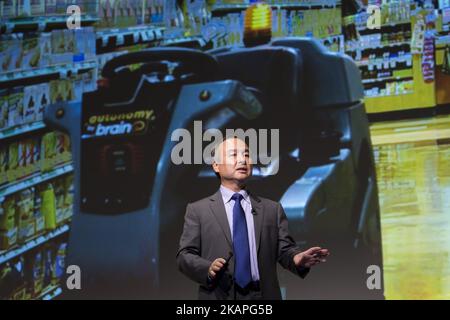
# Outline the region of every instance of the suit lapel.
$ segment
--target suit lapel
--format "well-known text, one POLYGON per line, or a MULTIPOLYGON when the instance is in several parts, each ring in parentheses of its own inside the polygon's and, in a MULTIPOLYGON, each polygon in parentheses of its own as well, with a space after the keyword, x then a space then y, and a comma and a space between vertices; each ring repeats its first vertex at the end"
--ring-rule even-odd
POLYGON ((253 211, 254 223, 256 243, 256 249, 258 253, 259 251, 260 244, 261 238, 262 228, 264 216, 264 209, 262 205, 261 204, 261 200, 255 195, 250 194, 250 198, 252 206, 253 211))
POLYGON ((233 248, 231 237, 231 232, 228 220, 226 214, 225 208, 221 194, 219 189, 215 194, 210 197, 211 202, 210 206, 213 213, 215 217, 222 229, 226 238, 231 249, 233 248))

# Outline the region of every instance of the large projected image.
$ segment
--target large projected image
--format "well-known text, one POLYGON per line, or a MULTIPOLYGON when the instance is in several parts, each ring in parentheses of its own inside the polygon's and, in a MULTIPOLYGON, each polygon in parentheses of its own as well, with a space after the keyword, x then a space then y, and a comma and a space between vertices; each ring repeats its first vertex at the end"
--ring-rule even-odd
MULTIPOLYGON (((255 161, 247 187, 253 194, 281 203, 289 222, 289 233, 296 240, 293 244, 304 250, 318 246, 328 249, 331 254, 326 263, 312 269, 305 279, 294 279, 295 275, 280 269, 278 276, 282 297, 288 299, 311 298, 383 298, 383 289, 380 223, 374 162, 367 118, 361 101, 363 94, 358 69, 348 57, 329 53, 314 40, 298 38, 274 41, 267 45, 208 52, 177 48, 153 49, 123 55, 107 63, 102 71, 109 84, 85 96, 82 105, 74 105, 64 110, 64 116, 50 108, 46 115, 46 122, 71 133, 76 169, 75 186, 76 213, 73 218, 69 244, 68 263, 81 267, 84 279, 82 291, 68 291, 66 296, 76 298, 122 297, 189 299, 198 297, 198 286, 179 271, 175 258, 179 249, 187 204, 212 195, 218 191, 220 183, 206 155, 213 149, 214 135, 227 136, 227 130, 244 133, 244 140, 256 135, 258 143, 248 145, 255 161), (124 73, 124 65, 142 63, 140 67, 124 73)), ((265 241, 272 230, 256 223, 255 232, 265 241)), ((235 252, 229 263, 234 264, 235 252)), ((226 237, 218 232, 217 237, 226 237)))

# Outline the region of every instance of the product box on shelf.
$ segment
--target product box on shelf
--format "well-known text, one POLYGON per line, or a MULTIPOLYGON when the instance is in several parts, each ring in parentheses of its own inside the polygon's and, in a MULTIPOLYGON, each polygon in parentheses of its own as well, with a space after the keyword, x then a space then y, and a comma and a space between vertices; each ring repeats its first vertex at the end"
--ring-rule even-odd
POLYGON ((46 289, 51 287, 52 283, 53 274, 55 270, 55 256, 56 256, 54 248, 54 243, 52 242, 48 242, 42 246, 42 252, 44 260, 44 273, 43 290, 47 290, 46 289))
POLYGON ((56 104, 56 103, 64 101, 63 98, 64 93, 63 92, 63 88, 61 88, 61 81, 59 80, 53 80, 49 82, 50 102, 52 104, 56 104))
POLYGON ((13 291, 11 299, 16 300, 25 300, 30 298, 27 292, 25 273, 25 259, 22 255, 12 261, 11 266, 12 264, 14 274, 13 283, 13 291))
POLYGON ((111 26, 111 20, 112 14, 110 1, 108 0, 99 0, 98 3, 98 16, 100 20, 97 24, 98 28, 107 28, 111 26))
POLYGON ((29 138, 25 140, 26 153, 25 158, 25 172, 26 176, 29 176, 33 174, 37 171, 39 171, 34 162, 34 149, 35 139, 33 138, 29 138))
POLYGON ((15 277, 14 275, 14 271, 11 263, 8 260, 8 262, 1 264, 0 265, 0 300, 5 301, 3 300, 8 300, 12 299, 12 298, 16 283, 14 281, 15 277))
POLYGON ((44 233, 45 231, 45 219, 42 210, 42 196, 41 191, 42 187, 38 185, 35 189, 34 196, 33 211, 33 215, 35 226, 35 235, 39 235, 44 233))
POLYGON ((74 30, 74 62, 78 62, 86 60, 91 60, 95 59, 96 49, 96 35, 95 31, 93 27, 85 27, 83 28, 74 30))
POLYGON ((33 86, 28 86, 24 87, 23 114, 23 123, 31 123, 35 121, 36 119, 37 93, 36 86, 32 85, 33 86))
POLYGON ((145 0, 135 0, 135 4, 134 8, 137 22, 137 25, 141 25, 145 23, 145 0))
POLYGON ((73 81, 65 79, 62 79, 58 80, 54 80, 50 81, 50 102, 53 104, 70 101, 74 99, 75 95, 74 90, 74 85, 73 81))
POLYGON ((94 68, 94 69, 89 70, 89 71, 82 74, 83 80, 83 93, 95 91, 97 88, 97 69, 94 68))
POLYGON ((18 162, 17 175, 17 179, 21 179, 27 176, 26 167, 26 166, 27 144, 25 139, 22 139, 18 141, 18 162))
POLYGON ((123 28, 131 26, 136 25, 137 21, 133 11, 131 9, 131 1, 125 0, 115 0, 114 3, 115 13, 114 18, 115 18, 114 22, 114 26, 118 27, 119 28, 123 28))
POLYGON ((70 5, 72 1, 64 0, 56 0, 55 3, 55 10, 56 14, 61 14, 59 15, 66 14, 67 9, 68 5, 70 5))
POLYGON ((17 180, 19 175, 18 169, 19 167, 19 144, 16 142, 11 142, 8 147, 8 167, 7 174, 8 182, 13 182, 17 180))
POLYGON ((56 12, 56 0, 45 0, 45 14, 48 15, 54 15, 56 12))
POLYGON ((162 23, 163 19, 162 14, 162 7, 158 4, 160 4, 160 1, 154 0, 146 0, 145 3, 146 3, 145 7, 146 13, 146 18, 145 22, 148 23, 154 24, 158 24, 162 23))
POLYGON ((15 35, 0 35, 0 73, 2 73, 15 70, 20 68, 21 64, 22 41, 15 35))
POLYGON ((45 228, 48 232, 56 228, 56 206, 55 193, 53 187, 51 183, 47 183, 40 188, 41 203, 41 210, 44 217, 45 224, 45 228))
POLYGON ((0 12, 2 18, 9 18, 16 17, 17 15, 17 0, 2 0, 0 10, 3 10, 0 12))
POLYGON ((74 83, 73 81, 68 79, 63 79, 65 80, 61 80, 61 87, 64 90, 63 101, 70 102, 68 101, 73 101, 75 97, 74 88, 74 83))
POLYGON ((56 145, 55 148, 55 159, 54 166, 57 166, 68 162, 71 161, 71 152, 70 139, 68 135, 64 133, 56 131, 55 134, 56 145))
POLYGON ((74 195, 75 190, 74 189, 74 176, 73 174, 69 174, 63 178, 64 184, 64 220, 67 221, 71 219, 73 213, 74 195))
POLYGON ((3 145, 1 146, 0 147, 0 186, 7 183, 8 181, 8 175, 7 177, 8 169, 8 151, 9 147, 7 145, 3 145))
POLYGON ((47 242, 43 247, 44 269, 43 290, 45 290, 48 288, 53 286, 52 281, 55 277, 56 251, 54 242, 47 242))
POLYGON ((3 214, 0 215, 0 250, 6 250, 10 248, 16 244, 18 239, 18 234, 15 197, 15 195, 12 195, 5 198, 3 202, 0 206, 0 210, 3 214))
POLYGON ((11 89, 9 93, 8 104, 8 127, 14 127, 23 124, 23 87, 16 87, 11 89))
POLYGON ((41 172, 47 172, 53 170, 56 164, 56 144, 57 144, 55 132, 50 132, 43 135, 41 141, 41 172))
POLYGON ((9 71, 13 69, 14 64, 13 57, 13 43, 18 43, 17 39, 12 39, 12 35, 0 35, 0 73, 4 73, 9 71))
POLYGON ((37 298, 43 289, 44 277, 44 270, 45 264, 42 248, 38 246, 38 248, 27 253, 25 259, 25 275, 27 282, 27 291, 31 298, 37 298))
POLYGON ((41 47, 39 44, 39 35, 35 33, 31 34, 25 34, 25 35, 22 41, 22 50, 20 58, 21 58, 21 63, 19 68, 22 70, 26 70, 41 67, 41 47))
POLYGON ((43 116, 46 108, 49 104, 50 102, 50 88, 48 83, 43 83, 36 86, 37 91, 36 89, 37 94, 36 99, 37 104, 35 110, 36 113, 35 116, 36 121, 41 121, 43 120, 43 116))
POLYGON ((39 37, 40 55, 40 64, 42 67, 46 67, 51 65, 52 63, 52 33, 50 32, 43 33, 45 32, 41 33, 40 33, 39 37))
POLYGON ((9 98, 7 89, 1 89, 0 92, 0 131, 7 128, 8 124, 8 102, 9 98))
POLYGON ((40 136, 35 136, 37 137, 33 137, 34 142, 33 145, 33 160, 34 172, 39 172, 41 169, 41 144, 42 137, 40 136))
POLYGON ((84 82, 83 81, 83 75, 81 74, 73 77, 73 100, 76 101, 82 101, 83 89, 84 82))
POLYGON ((85 60, 86 48, 87 44, 86 39, 86 33, 83 27, 79 29, 75 29, 74 32, 74 42, 75 46, 74 51, 74 56, 73 58, 74 62, 78 62, 83 61, 85 60))
POLYGON ((56 285, 62 280, 66 273, 66 259, 67 243, 64 241, 59 243, 58 242, 56 254, 55 269, 55 277, 53 280, 54 284, 56 285))
POLYGON ((34 16, 40 16, 45 14, 45 0, 29 0, 31 5, 31 15, 34 16))
POLYGON ((34 203, 34 188, 30 188, 24 190, 19 193, 18 198, 17 209, 18 233, 18 243, 24 243, 28 240, 34 236, 35 226, 33 205, 34 203))
POLYGON ((27 17, 31 16, 31 1, 29 0, 17 0, 17 16, 21 18, 27 17))
POLYGON ((61 226, 65 220, 64 200, 65 192, 64 185, 64 181, 61 179, 55 179, 53 182, 53 186, 55 191, 56 211, 56 224, 57 226, 61 226))
POLYGON ((58 64, 62 64, 71 63, 73 59, 74 43, 73 31, 64 29, 65 30, 53 30, 51 33, 51 48, 52 46, 51 63, 53 65, 58 64))

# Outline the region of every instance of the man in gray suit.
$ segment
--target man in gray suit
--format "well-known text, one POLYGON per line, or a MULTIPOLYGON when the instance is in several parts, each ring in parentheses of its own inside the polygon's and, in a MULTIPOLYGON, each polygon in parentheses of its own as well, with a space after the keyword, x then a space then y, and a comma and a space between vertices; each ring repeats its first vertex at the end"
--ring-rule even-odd
POLYGON ((263 299, 281 299, 276 265, 278 261, 283 267, 304 278, 311 267, 321 262, 325 262, 325 257, 329 255, 328 250, 316 246, 303 252, 288 234, 288 221, 282 206, 278 203, 255 195, 246 190, 245 183, 252 173, 252 161, 250 157, 248 147, 244 141, 233 137, 225 140, 216 147, 214 161, 212 167, 221 180, 221 187, 214 195, 187 205, 184 227, 177 256, 177 263, 181 272, 199 284, 199 299, 211 300, 224 299, 252 300, 263 299))

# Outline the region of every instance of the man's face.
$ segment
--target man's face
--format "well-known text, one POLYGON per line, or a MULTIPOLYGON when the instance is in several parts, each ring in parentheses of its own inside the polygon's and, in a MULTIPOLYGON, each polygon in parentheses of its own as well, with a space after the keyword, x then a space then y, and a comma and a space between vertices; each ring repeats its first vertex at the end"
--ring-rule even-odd
POLYGON ((248 147, 244 141, 236 138, 229 138, 221 143, 216 150, 217 153, 213 164, 213 168, 215 172, 220 174, 221 178, 227 180, 234 180, 239 182, 243 182, 251 176, 252 172, 252 162, 248 147))

